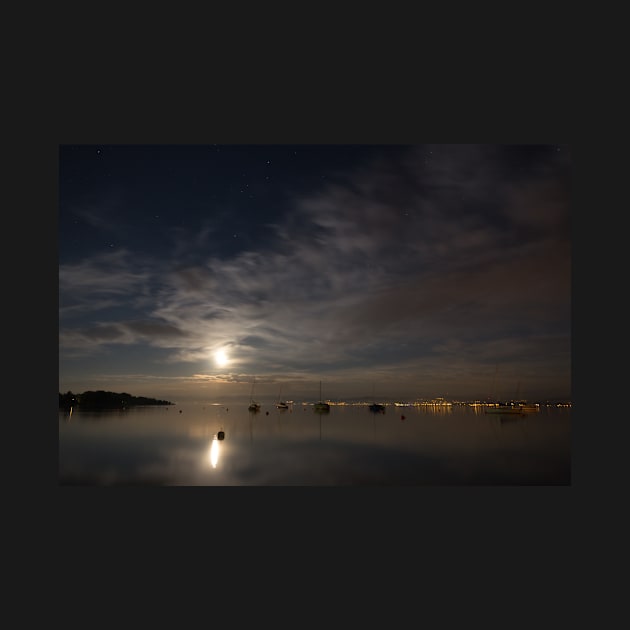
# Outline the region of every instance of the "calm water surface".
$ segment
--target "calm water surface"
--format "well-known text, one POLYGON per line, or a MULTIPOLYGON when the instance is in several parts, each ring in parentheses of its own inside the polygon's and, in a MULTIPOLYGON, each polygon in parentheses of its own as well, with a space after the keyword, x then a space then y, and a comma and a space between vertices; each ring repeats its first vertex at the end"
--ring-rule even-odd
POLYGON ((387 406, 385 413, 373 413, 365 406, 332 406, 329 413, 319 414, 310 406, 294 405, 290 410, 277 410, 273 404, 263 405, 259 413, 248 412, 246 404, 234 405, 192 404, 163 407, 140 407, 122 411, 59 411, 59 481, 60 485, 265 486, 317 485, 321 486, 376 485, 571 485, 570 408, 541 407, 540 412, 523 416, 498 416, 460 405, 444 408, 387 406))

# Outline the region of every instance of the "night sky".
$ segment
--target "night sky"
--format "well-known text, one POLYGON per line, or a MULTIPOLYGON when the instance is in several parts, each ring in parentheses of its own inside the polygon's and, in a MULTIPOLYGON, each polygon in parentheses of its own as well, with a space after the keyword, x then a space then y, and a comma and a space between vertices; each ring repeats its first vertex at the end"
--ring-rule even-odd
POLYGON ((237 396, 247 403, 254 377, 258 396, 317 400, 321 380, 325 397, 411 400, 441 396, 451 399, 522 398, 537 400, 571 397, 571 250, 570 227, 571 159, 567 145, 437 145, 152 145, 148 146, 62 145, 59 150, 59 392, 101 389, 172 400, 227 401, 237 396))

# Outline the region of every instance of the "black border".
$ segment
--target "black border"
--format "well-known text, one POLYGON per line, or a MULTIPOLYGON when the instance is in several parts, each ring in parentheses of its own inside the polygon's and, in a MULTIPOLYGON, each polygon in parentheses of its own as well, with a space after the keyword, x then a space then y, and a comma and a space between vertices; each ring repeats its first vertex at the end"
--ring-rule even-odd
MULTIPOLYGON (((341 543, 369 555, 387 545, 397 551, 448 548, 463 537, 469 549, 479 545, 491 556, 502 553, 501 544, 520 549, 561 551, 575 525, 572 512, 587 479, 577 441, 587 385, 574 362, 574 479, 571 487, 359 488, 240 488, 236 489, 158 488, 70 488, 57 486, 57 442, 51 409, 58 390, 58 319, 56 238, 58 144, 223 143, 399 143, 434 142, 507 143, 569 143, 573 136, 568 103, 560 91, 502 94, 500 88, 480 99, 471 81, 458 84, 452 76, 427 86, 419 67, 405 76, 406 84, 391 79, 381 81, 366 70, 360 82, 354 74, 321 83, 305 75, 298 84, 287 79, 280 94, 271 91, 283 81, 239 85, 237 74, 229 84, 214 83, 209 73, 198 78, 213 87, 206 93, 171 88, 168 82, 153 82, 147 91, 130 76, 114 90, 99 85, 83 90, 76 85, 54 109, 55 125, 37 163, 39 185, 33 187, 32 172, 26 181, 38 214, 38 228, 27 231, 34 241, 30 256, 38 255, 30 303, 42 322, 35 336, 38 347, 47 348, 45 375, 51 374, 51 388, 45 387, 46 397, 27 397, 36 417, 51 431, 50 441, 42 442, 45 484, 52 489, 52 507, 63 532, 60 542, 78 554, 83 545, 117 547, 131 556, 148 547, 148 540, 171 549, 179 544, 189 553, 191 540, 204 541, 217 552, 229 542, 244 549, 274 541, 279 556, 296 552, 288 541, 298 538, 297 549, 309 548, 311 540, 338 550, 341 543)), ((579 221, 574 221, 574 242, 578 243, 579 221)), ((581 195, 575 194, 576 208, 582 203, 581 195)), ((584 266, 574 265, 574 291, 577 271, 584 266)), ((573 331, 581 337, 584 331, 575 326, 573 331)))

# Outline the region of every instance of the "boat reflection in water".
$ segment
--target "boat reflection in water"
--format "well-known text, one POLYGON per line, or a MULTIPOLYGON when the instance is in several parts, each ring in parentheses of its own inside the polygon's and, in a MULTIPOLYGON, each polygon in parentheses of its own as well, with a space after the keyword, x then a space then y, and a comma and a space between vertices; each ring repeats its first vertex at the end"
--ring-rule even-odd
POLYGON ((319 439, 322 440, 322 415, 328 415, 330 411, 330 406, 326 403, 320 403, 314 405, 314 411, 319 417, 319 439))

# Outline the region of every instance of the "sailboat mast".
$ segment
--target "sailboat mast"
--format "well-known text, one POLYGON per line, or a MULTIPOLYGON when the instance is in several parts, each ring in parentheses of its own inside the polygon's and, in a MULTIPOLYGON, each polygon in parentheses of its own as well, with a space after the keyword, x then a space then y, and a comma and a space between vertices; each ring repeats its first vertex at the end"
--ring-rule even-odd
POLYGON ((496 402, 497 397, 496 394, 496 381, 498 370, 498 365, 495 365, 495 373, 493 378, 492 391, 491 398, 492 402, 496 402))

